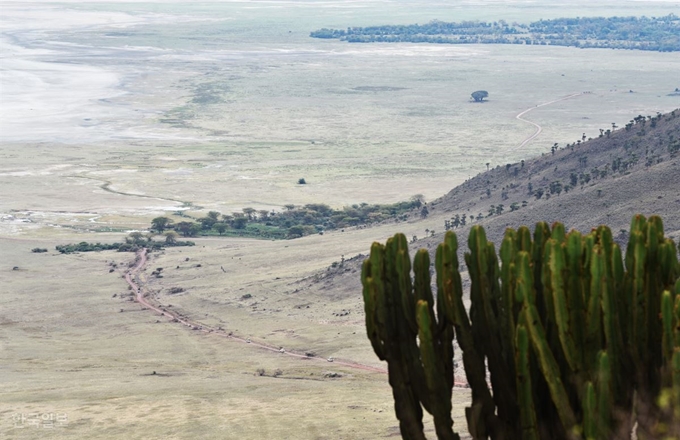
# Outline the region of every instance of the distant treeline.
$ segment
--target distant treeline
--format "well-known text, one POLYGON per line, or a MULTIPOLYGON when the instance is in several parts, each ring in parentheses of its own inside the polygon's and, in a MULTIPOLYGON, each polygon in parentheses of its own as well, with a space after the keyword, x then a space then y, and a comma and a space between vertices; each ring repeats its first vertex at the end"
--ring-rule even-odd
POLYGON ((586 48, 603 48, 644 50, 668 52, 680 50, 680 18, 673 13, 663 17, 600 17, 562 18, 536 21, 529 24, 509 23, 503 20, 491 22, 472 21, 454 22, 446 22, 435 20, 426 24, 371 26, 373 27, 350 27, 344 30, 324 28, 310 33, 312 38, 335 39, 355 43, 386 42, 434 43, 445 44, 505 44, 550 45, 586 48))

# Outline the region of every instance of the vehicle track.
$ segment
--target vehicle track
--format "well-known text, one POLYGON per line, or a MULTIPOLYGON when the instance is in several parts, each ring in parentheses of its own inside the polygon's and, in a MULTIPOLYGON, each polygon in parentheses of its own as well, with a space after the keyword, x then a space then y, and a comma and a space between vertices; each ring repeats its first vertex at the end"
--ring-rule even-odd
POLYGON ((554 100, 534 106, 521 112, 514 117, 523 122, 529 123, 535 127, 536 131, 532 135, 528 137, 517 147, 510 150, 511 151, 515 151, 520 149, 540 135, 542 131, 542 127, 538 124, 532 121, 523 118, 523 116, 532 111, 538 108, 553 104, 562 101, 576 97, 584 94, 587 92, 579 92, 554 100))
MULTIPOLYGON (((124 276, 126 281, 135 293, 135 301, 144 307, 160 314, 194 330, 248 344, 262 349, 296 358, 314 361, 333 362, 333 364, 354 369, 386 374, 386 369, 363 364, 346 359, 328 358, 285 350, 260 342, 253 341, 249 338, 236 335, 221 328, 215 328, 196 321, 191 320, 182 316, 176 312, 168 310, 160 304, 154 304, 144 296, 144 286, 136 275, 143 269, 147 261, 147 249, 144 248, 137 252, 134 265, 126 269, 124 276)), ((468 384, 464 379, 456 378, 453 386, 467 388, 468 384)))

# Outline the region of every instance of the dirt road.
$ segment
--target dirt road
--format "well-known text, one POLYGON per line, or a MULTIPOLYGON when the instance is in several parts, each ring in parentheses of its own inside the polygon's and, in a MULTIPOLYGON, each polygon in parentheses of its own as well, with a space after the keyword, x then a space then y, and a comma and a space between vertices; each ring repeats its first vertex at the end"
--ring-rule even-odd
MULTIPOLYGON (((126 270, 124 276, 126 281, 135 293, 135 301, 144 307, 160 314, 193 330, 226 338, 276 353, 302 359, 320 362, 331 362, 336 365, 356 369, 386 374, 388 370, 363 364, 344 359, 325 358, 318 356, 286 350, 260 342, 256 342, 246 337, 239 336, 220 328, 214 328, 181 316, 177 312, 169 310, 160 304, 154 303, 144 296, 144 286, 136 276, 144 267, 147 261, 147 250, 143 249, 137 252, 135 264, 126 270)), ((460 387, 468 387, 467 381, 457 377, 453 386, 460 387)))
POLYGON ((579 92, 555 100, 540 104, 525 110, 516 115, 515 118, 523 122, 529 123, 535 127, 536 131, 532 135, 528 137, 517 147, 510 150, 510 151, 514 151, 520 149, 540 135, 542 131, 542 127, 538 124, 527 119, 524 119, 523 116, 532 111, 538 108, 553 104, 562 101, 576 97, 584 94, 584 92, 579 92))

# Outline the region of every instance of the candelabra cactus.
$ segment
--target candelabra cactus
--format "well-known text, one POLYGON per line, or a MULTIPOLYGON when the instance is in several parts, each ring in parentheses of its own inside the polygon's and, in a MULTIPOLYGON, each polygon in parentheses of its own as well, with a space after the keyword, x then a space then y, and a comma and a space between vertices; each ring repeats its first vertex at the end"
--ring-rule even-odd
POLYGON ((498 255, 480 225, 471 228, 465 260, 470 278, 469 309, 464 304, 456 235, 449 231, 437 249, 435 261, 437 293, 436 302, 431 290, 429 253, 422 249, 415 255, 412 278, 406 238, 399 233, 382 245, 375 242, 361 272, 368 336, 379 359, 386 360, 402 437, 406 439, 424 439, 421 407, 433 415, 437 436, 441 439, 457 439, 450 413, 453 382, 453 334, 462 352, 463 365, 472 393, 472 403, 465 411, 469 433, 476 439, 609 439, 638 426, 638 438, 660 434, 671 425, 659 421, 680 417, 680 385, 680 268, 675 243, 664 236, 661 218, 637 216, 633 219, 625 259, 607 227, 601 226, 585 236, 576 231, 566 232, 562 224, 537 223, 533 236, 527 227, 507 230, 498 255))

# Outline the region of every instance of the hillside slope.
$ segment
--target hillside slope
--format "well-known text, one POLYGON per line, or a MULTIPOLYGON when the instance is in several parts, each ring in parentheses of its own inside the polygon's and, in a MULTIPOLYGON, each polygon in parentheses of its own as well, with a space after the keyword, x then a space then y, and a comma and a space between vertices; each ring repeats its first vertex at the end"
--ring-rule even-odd
POLYGON ((454 214, 483 215, 482 219, 473 223, 482 224, 493 239, 500 237, 506 227, 516 227, 523 224, 532 225, 538 221, 562 221, 568 229, 587 230, 599 224, 608 224, 615 234, 622 229, 628 229, 632 215, 636 213, 661 215, 665 221, 667 233, 677 238, 680 231, 680 109, 668 114, 635 118, 627 126, 608 133, 604 132, 599 138, 556 148, 539 158, 496 168, 469 180, 432 203, 438 210, 454 214), (502 215, 489 215, 489 207, 503 205, 502 215), (512 213, 513 202, 518 209, 512 213))
MULTIPOLYGON (((680 241, 680 109, 668 114, 634 118, 626 127, 604 131, 600 137, 552 149, 538 158, 499 166, 473 177, 444 196, 427 204, 429 214, 426 219, 414 217, 409 222, 437 225, 435 235, 411 242, 412 252, 419 248, 434 250, 441 241, 446 224, 461 237, 461 248, 466 249, 465 240, 471 225, 478 224, 483 225, 490 239, 498 244, 506 228, 516 228, 521 225, 533 226, 537 221, 562 221, 568 229, 587 231, 600 224, 609 225, 616 240, 624 244, 632 216, 637 213, 662 215, 667 236, 680 241), (466 218, 465 226, 454 227, 456 215, 460 220, 464 214, 466 218)), ((365 255, 344 261, 343 266, 320 274, 309 287, 327 298, 356 297, 359 302, 361 287, 358 272, 365 255)))

